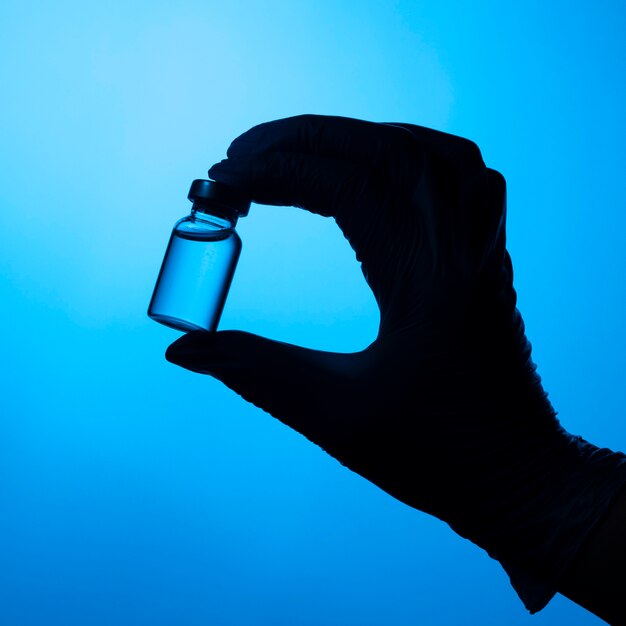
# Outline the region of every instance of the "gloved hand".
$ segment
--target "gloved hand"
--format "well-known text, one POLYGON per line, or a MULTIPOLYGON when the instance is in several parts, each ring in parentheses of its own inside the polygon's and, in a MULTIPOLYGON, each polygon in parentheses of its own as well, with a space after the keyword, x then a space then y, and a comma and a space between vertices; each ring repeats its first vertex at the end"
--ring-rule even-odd
POLYGON ((306 436, 348 467, 407 504, 444 520, 460 535, 482 547, 504 567, 521 599, 532 613, 543 608, 557 590, 614 624, 625 620, 621 578, 613 573, 624 561, 623 523, 626 509, 626 455, 593 445, 561 428, 537 373, 516 301, 511 260, 506 248, 505 182, 501 175, 484 165, 478 148, 468 140, 414 125, 373 123, 345 118, 306 115, 260 124, 237 138, 228 149, 228 158, 209 169, 211 178, 236 187, 257 203, 296 206, 334 219, 353 248, 381 311, 378 338, 364 350, 350 355, 310 350, 241 332, 189 333, 170 345, 167 359, 195 372, 213 375, 246 399, 306 436), (577 560, 572 560, 618 493, 623 495, 577 560))
POLYGON ((558 432, 558 424, 531 359, 512 284, 512 265, 505 247, 505 181, 500 174, 484 165, 478 146, 465 139, 415 125, 375 123, 346 118, 306 115, 269 122, 252 128, 233 141, 224 160, 208 170, 212 179, 235 187, 259 204, 292 205, 334 219, 354 250, 380 309, 380 325, 377 339, 360 353, 342 354, 307 349, 242 332, 188 333, 169 346, 166 359, 190 370, 214 376, 243 397, 307 437, 344 464, 405 503, 439 517, 497 557, 512 528, 499 529, 499 509, 511 504, 510 485, 519 483, 519 469, 532 461, 536 439, 558 432))

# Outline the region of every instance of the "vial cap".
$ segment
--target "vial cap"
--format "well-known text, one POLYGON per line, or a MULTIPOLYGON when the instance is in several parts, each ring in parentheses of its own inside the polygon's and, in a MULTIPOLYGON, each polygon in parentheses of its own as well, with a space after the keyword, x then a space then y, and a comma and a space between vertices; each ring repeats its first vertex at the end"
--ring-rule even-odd
POLYGON ((251 201, 231 186, 211 180, 197 179, 192 182, 188 195, 188 199, 193 202, 193 208, 220 215, 230 218, 235 218, 248 215, 251 201))

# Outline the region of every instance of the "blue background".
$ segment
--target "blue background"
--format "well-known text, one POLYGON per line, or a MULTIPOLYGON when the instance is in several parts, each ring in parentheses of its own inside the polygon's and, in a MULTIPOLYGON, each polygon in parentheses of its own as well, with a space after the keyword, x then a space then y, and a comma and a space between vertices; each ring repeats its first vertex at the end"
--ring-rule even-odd
MULTIPOLYGON (((623 402, 626 224, 624 219, 626 122, 624 4, 616 1, 574 2, 411 1, 349 2, 340 0, 192 2, 31 2, 4 0, 0 5, 0 313, 1 335, 0 462, 0 622, 3 626, 198 625, 348 626, 481 624, 593 625, 601 621, 560 596, 534 618, 527 613, 498 564, 436 520, 400 504, 214 380, 182 370, 164 361, 163 351, 179 334, 147 319, 146 310, 171 227, 188 210, 187 185, 223 156, 231 139, 256 123, 298 113, 336 114, 373 120, 413 122, 468 137, 480 144, 486 163, 506 175, 509 188, 508 236, 520 306, 543 381, 565 427, 602 446, 626 449, 623 402)), ((377 310, 352 253, 333 222, 289 208, 255 207, 238 228, 245 247, 221 324, 316 348, 349 351, 364 348, 377 333, 377 310)))

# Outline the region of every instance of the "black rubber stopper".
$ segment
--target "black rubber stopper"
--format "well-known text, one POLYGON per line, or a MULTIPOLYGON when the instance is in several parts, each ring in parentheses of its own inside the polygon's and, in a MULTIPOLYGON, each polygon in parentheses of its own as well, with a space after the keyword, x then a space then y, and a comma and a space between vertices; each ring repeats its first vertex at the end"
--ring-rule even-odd
POLYGON ((232 187, 212 180, 197 179, 192 182, 188 196, 188 198, 193 204, 194 209, 230 218, 237 218, 248 214, 251 202, 250 199, 244 196, 232 187))

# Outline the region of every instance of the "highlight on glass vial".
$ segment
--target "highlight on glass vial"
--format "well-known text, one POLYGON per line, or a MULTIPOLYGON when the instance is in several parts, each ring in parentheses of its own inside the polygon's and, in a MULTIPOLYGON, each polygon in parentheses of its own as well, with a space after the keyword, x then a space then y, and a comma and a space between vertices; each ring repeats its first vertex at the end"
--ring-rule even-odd
POLYGON ((175 223, 148 310, 149 317, 162 324, 186 332, 195 330, 216 331, 241 251, 242 243, 235 229, 238 218, 249 214, 250 200, 242 196, 231 187, 211 180, 196 179, 192 182, 188 197, 193 204, 191 214, 175 223))

